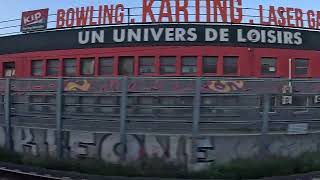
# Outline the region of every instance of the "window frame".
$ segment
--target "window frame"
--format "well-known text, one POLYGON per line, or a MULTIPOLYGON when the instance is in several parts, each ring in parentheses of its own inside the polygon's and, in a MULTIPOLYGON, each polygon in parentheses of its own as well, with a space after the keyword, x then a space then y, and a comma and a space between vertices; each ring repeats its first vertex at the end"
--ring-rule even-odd
POLYGON ((309 58, 294 58, 291 63, 292 63, 293 73, 292 75, 295 77, 309 77, 310 75, 310 63, 311 65, 310 61, 311 62, 309 58), (303 60, 307 62, 307 66, 305 67, 307 70, 308 71, 304 74, 296 74, 297 66, 296 67, 296 62, 300 60, 303 60))
MULTIPOLYGON (((63 76, 69 77, 73 77, 78 75, 78 58, 74 57, 76 58, 71 58, 72 57, 68 58, 63 58, 62 63, 62 72, 63 76), (73 60, 75 61, 74 70, 75 71, 74 74, 71 75, 67 75, 65 70, 66 70, 65 62, 69 60, 73 60)), ((72 65, 71 67, 73 67, 72 65)))
POLYGON ((194 75, 198 73, 199 72, 198 65, 198 56, 181 56, 181 74, 184 75, 194 75), (184 65, 184 58, 195 58, 195 64, 193 65, 184 65), (197 71, 193 72, 183 72, 183 68, 186 67, 195 67, 195 70, 197 71))
POLYGON ((222 56, 222 75, 225 76, 238 76, 240 71, 240 68, 239 63, 240 65, 239 61, 240 63, 240 56, 222 56), (225 62, 226 58, 236 58, 236 65, 235 63, 236 67, 236 72, 232 73, 228 73, 228 75, 225 71, 225 64, 226 64, 225 62))
POLYGON ((159 59, 159 72, 160 76, 171 75, 176 75, 178 72, 178 65, 177 67, 178 60, 178 56, 160 56, 159 59), (173 64, 162 64, 162 58, 175 58, 175 63, 173 64), (174 67, 175 71, 175 72, 170 73, 164 72, 161 71, 161 69, 163 66, 168 67, 174 67))
POLYGON ((202 56, 201 60, 202 66, 202 71, 203 75, 214 76, 218 75, 219 60, 219 56, 202 56), (204 71, 205 62, 205 58, 216 58, 215 61, 216 59, 215 68, 215 73, 208 73, 204 71))
MULTIPOLYGON (((260 57, 259 62, 259 64, 260 76, 267 77, 273 77, 278 76, 279 70, 279 61, 277 57, 260 57), (263 60, 274 60, 275 62, 274 66, 275 68, 275 72, 273 73, 263 73, 263 69, 262 64, 263 66, 263 60)), ((269 68, 272 66, 268 66, 269 68)))
POLYGON ((35 60, 31 60, 30 63, 31 66, 30 71, 32 77, 40 77, 44 76, 45 70, 44 72, 45 61, 40 59, 33 59, 35 60), (38 67, 34 68, 34 64, 32 64, 36 62, 41 62, 41 63, 40 67, 38 67), (40 69, 40 74, 36 75, 35 73, 34 75, 34 69, 40 69))
POLYGON ((46 59, 45 66, 46 66, 45 69, 45 75, 48 77, 56 77, 60 75, 61 69, 60 62, 61 62, 59 58, 54 59, 54 58, 50 59, 46 59), (56 74, 54 75, 50 75, 48 74, 49 70, 49 61, 57 61, 56 74))
POLYGON ((119 56, 118 59, 118 68, 117 66, 118 71, 118 75, 121 76, 134 76, 135 72, 135 56, 119 56), (124 74, 122 73, 120 73, 120 69, 121 63, 122 58, 130 58, 131 60, 132 66, 131 68, 132 72, 124 74))
POLYGON ((80 71, 80 76, 86 76, 88 77, 95 76, 96 72, 96 61, 95 57, 81 57, 80 60, 80 69, 79 67, 80 71), (92 65, 93 71, 91 74, 87 74, 83 73, 83 70, 82 67, 83 69, 82 65, 84 64, 81 64, 85 61, 92 61, 93 63, 93 67, 92 65))
POLYGON ((115 72, 114 68, 115 66, 115 57, 113 56, 101 56, 103 57, 98 57, 98 69, 97 69, 99 77, 100 76, 113 76, 115 72), (111 68, 112 72, 108 74, 103 74, 101 73, 103 68, 103 67, 107 67, 111 68), (104 66, 100 65, 102 64, 101 61, 104 60, 112 61, 111 65, 104 66))
POLYGON ((16 61, 5 61, 7 62, 2 62, 2 77, 16 77, 17 73, 16 75, 16 61), (15 68, 10 67, 12 68, 6 68, 7 63, 8 64, 14 65, 13 67, 15 68), (6 70, 10 70, 11 74, 10 72, 10 76, 7 76, 6 74, 6 70))
POLYGON ((138 56, 138 74, 143 76, 144 75, 155 75, 157 70, 156 63, 157 65, 156 61, 157 63, 157 57, 155 56, 138 56), (144 65, 141 63, 142 59, 140 58, 153 58, 153 63, 150 65, 144 65), (155 68, 153 70, 153 72, 149 73, 145 73, 141 72, 141 68, 144 67, 151 67, 155 68))

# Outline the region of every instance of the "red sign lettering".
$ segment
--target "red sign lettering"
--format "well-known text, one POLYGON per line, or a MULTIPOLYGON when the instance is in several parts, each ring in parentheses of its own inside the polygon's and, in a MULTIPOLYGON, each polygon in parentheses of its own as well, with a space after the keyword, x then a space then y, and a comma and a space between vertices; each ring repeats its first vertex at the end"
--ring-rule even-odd
MULTIPOLYGON (((243 23, 247 23, 265 25, 314 28, 319 29, 320 27, 320 13, 312 10, 304 10, 299 8, 270 6, 266 7, 260 4, 257 9, 253 7, 250 11, 252 11, 252 15, 248 16, 243 13, 243 0, 167 0, 155 1, 157 0, 142 0, 141 16, 139 16, 140 23, 156 23, 167 22, 171 23, 178 22, 194 22, 213 23, 217 22, 238 24, 243 23)), ((134 13, 137 16, 128 15, 129 9, 122 4, 112 4, 110 5, 101 5, 97 7, 92 6, 76 8, 62 9, 57 10, 56 27, 60 28, 78 26, 92 26, 110 24, 132 23, 139 22, 136 18, 139 14, 135 8, 134 13)), ((26 20, 27 22, 32 21, 31 17, 26 20)))

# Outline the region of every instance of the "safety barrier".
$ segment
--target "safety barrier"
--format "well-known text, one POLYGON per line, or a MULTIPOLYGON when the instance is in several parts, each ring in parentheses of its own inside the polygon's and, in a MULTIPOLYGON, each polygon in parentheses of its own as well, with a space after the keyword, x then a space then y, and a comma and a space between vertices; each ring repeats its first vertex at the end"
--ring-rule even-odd
MULTIPOLYGON (((47 129, 55 129, 57 133, 56 137, 59 154, 61 157, 63 136, 63 131, 79 131, 109 133, 120 133, 122 145, 127 143, 126 134, 133 134, 189 135, 195 138, 205 135, 226 136, 233 135, 237 136, 244 135, 260 135, 264 137, 270 134, 304 134, 320 132, 320 114, 319 110, 320 96, 320 80, 314 80, 260 79, 211 78, 161 78, 116 77, 112 78, 70 78, 48 79, 0 79, 1 104, 0 109, 0 123, 6 127, 6 144, 9 149, 13 146, 11 133, 13 127, 21 127, 47 129)), ((121 150, 124 154, 125 148, 121 150)))

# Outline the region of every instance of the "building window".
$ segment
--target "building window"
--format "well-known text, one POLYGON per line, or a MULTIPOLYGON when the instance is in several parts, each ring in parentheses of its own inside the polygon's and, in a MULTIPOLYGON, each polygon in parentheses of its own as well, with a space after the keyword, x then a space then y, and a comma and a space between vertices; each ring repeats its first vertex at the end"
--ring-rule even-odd
POLYGON ((181 58, 182 66, 182 73, 185 74, 192 73, 196 73, 197 71, 197 57, 183 57, 181 58))
POLYGON ((224 74, 237 74, 238 72, 238 57, 224 57, 223 62, 223 70, 224 74))
POLYGON ((46 71, 48 76, 57 76, 58 74, 59 64, 59 60, 47 60, 47 71, 46 71))
POLYGON ((148 74, 155 73, 155 57, 139 57, 139 74, 148 74))
POLYGON ((3 76, 6 77, 10 77, 15 76, 15 62, 5 62, 3 65, 3 76))
POLYGON ((76 74, 76 59, 64 59, 64 75, 67 76, 75 76, 76 74))
POLYGON ((202 69, 203 73, 212 74, 216 74, 217 72, 217 67, 218 57, 203 57, 203 65, 202 69))
POLYGON ((36 60, 32 61, 32 69, 31 67, 32 76, 39 76, 43 75, 43 68, 42 70, 43 65, 43 61, 41 60, 36 60))
POLYGON ((175 74, 176 72, 176 57, 160 57, 160 73, 163 74, 175 74))
POLYGON ((275 75, 277 71, 277 59, 275 58, 261 58, 261 74, 264 75, 275 75))
POLYGON ((94 75, 95 63, 95 59, 93 58, 84 58, 80 60, 81 74, 82 75, 94 75))
POLYGON ((133 75, 134 69, 133 63, 134 57, 120 57, 119 60, 119 75, 133 75))
POLYGON ((99 58, 99 71, 100 75, 111 75, 113 74, 113 70, 114 58, 112 57, 101 57, 103 58, 99 58))
POLYGON ((299 76, 306 75, 308 74, 309 61, 306 59, 295 59, 294 62, 294 74, 297 75, 301 75, 299 76))

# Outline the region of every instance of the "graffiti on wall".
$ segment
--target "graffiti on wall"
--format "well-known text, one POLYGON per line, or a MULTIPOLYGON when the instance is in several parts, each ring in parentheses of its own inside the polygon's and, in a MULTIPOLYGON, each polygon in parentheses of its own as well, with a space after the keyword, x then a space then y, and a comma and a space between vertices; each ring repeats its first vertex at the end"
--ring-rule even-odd
POLYGON ((14 150, 21 153, 25 153, 29 154, 47 156, 45 155, 55 156, 56 154, 55 134, 54 130, 33 129, 27 128, 14 128, 13 130, 13 134, 14 150))
MULTIPOLYGON (((172 91, 177 93, 180 92, 189 92, 191 93, 195 91, 196 87, 194 80, 134 80, 130 80, 128 83, 128 92, 145 92, 149 91, 156 92, 161 92, 172 91)), ((99 92, 113 92, 121 90, 121 80, 109 79, 104 80, 91 80, 75 81, 69 80, 65 82, 65 91, 83 91, 88 92, 86 91, 99 92)), ((243 90, 245 85, 245 81, 239 80, 216 80, 212 81, 205 81, 202 85, 202 91, 208 91, 214 93, 226 93, 235 92, 243 90)))
POLYGON ((243 89, 245 84, 244 81, 239 80, 235 81, 228 81, 218 80, 216 81, 209 81, 208 84, 208 88, 214 92, 223 93, 228 93, 234 91, 238 91, 243 89))
MULTIPOLYGON (((194 80, 144 80, 143 81, 139 80, 130 80, 128 83, 128 92, 135 92, 154 91, 152 92, 161 91, 188 92, 192 92, 196 89, 194 80)), ((121 90, 121 80, 113 80, 108 79, 104 80, 86 80, 76 81, 68 80, 65 82, 65 86, 64 91, 85 91, 104 92, 117 91, 121 90)), ((232 80, 228 81, 222 80, 216 80, 214 81, 208 81, 202 85, 202 89, 217 93, 226 93, 243 90, 245 82, 241 80, 232 80)))
MULTIPOLYGON (((239 80, 225 79, 217 80, 203 79, 201 90, 205 93, 225 93, 249 91, 255 93, 282 93, 283 89, 288 83, 287 81, 283 80, 276 81, 268 80, 239 80)), ((128 92, 161 92, 172 91, 177 93, 182 92, 194 92, 196 88, 195 79, 146 79, 140 79, 129 79, 128 84, 128 92)), ((121 79, 111 78, 102 79, 96 78, 98 79, 64 79, 64 90, 72 92, 74 91, 85 92, 98 92, 102 93, 107 92, 117 92, 121 91, 121 79)), ((13 92, 36 91, 44 90, 49 91, 56 91, 57 83, 55 79, 45 80, 11 80, 11 89, 13 92)), ((302 91, 306 93, 320 93, 320 84, 316 81, 314 82, 292 81, 295 91, 299 92, 302 91), (313 88, 304 88, 308 86, 313 88)), ((5 80, 0 80, 0 92, 5 91, 5 80)))
MULTIPOLYGON (((173 136, 155 135, 136 135, 127 135, 126 156, 126 161, 136 161, 148 158, 159 158, 169 162, 187 163, 191 161, 192 157, 191 149, 192 149, 190 137, 177 135, 173 136)), ((93 133, 85 132, 71 131, 64 134, 65 139, 63 143, 65 157, 77 158, 81 159, 88 158, 97 158, 102 159, 108 162, 120 162, 121 151, 120 150, 120 134, 116 133, 93 133)), ((38 156, 56 156, 55 130, 51 130, 24 128, 20 128, 16 127, 13 132, 14 150, 18 152, 32 154, 38 156)), ((199 163, 206 163, 214 161, 214 139, 209 137, 203 137, 196 143, 198 144, 196 158, 199 163)), ((4 129, 0 129, 0 134, 4 133, 4 129)), ((4 146, 4 142, 0 145, 4 146)))
MULTIPOLYGON (((57 87, 56 85, 56 81, 54 80, 44 80, 46 81, 40 80, 11 80, 11 90, 14 91, 18 91, 16 92, 23 91, 36 91, 40 90, 55 91, 57 87)), ((1 87, 0 89, 2 89, 1 87)))
MULTIPOLYGON (((282 93, 283 87, 289 83, 286 81, 271 81, 266 80, 262 81, 254 80, 249 81, 245 80, 234 80, 230 79, 212 80, 203 79, 202 84, 201 91, 205 93, 223 93, 242 92, 247 91, 259 93, 282 93)), ((184 92, 182 93, 188 92, 193 93, 196 88, 196 84, 195 79, 144 79, 129 79, 127 84, 128 92, 177 92, 175 93, 184 92)), ((68 92, 72 92, 76 91, 81 92, 97 92, 101 93, 108 92, 117 92, 121 91, 121 79, 113 78, 99 79, 64 79, 64 90, 68 92)), ((11 85, 11 90, 15 92, 32 91, 37 90, 56 91, 57 86, 56 80, 52 79, 47 81, 39 80, 12 80, 11 85)), ((320 88, 319 82, 294 82, 295 91, 300 91, 314 93, 318 93, 320 88), (311 86, 312 88, 305 89, 306 86, 311 86)), ((5 86, 4 81, 0 81, 0 92, 5 90, 5 86)))
MULTIPOLYGON (((165 161, 191 164, 192 156, 192 149, 191 138, 187 136, 177 135, 137 135, 127 135, 127 150, 125 155, 127 161, 139 161, 147 158, 158 157, 165 161)), ((236 136, 218 137, 206 136, 197 139, 197 150, 195 156, 197 162, 197 166, 202 167, 206 166, 212 162, 219 163, 228 161, 239 158, 248 158, 257 156, 260 151, 261 138, 253 136, 236 136)), ((69 132, 64 132, 64 137, 63 148, 65 157, 80 158, 80 159, 89 158, 97 158, 102 159, 108 162, 120 162, 120 135, 117 133, 96 133, 73 131, 69 132)), ((38 156, 56 156, 55 130, 23 128, 14 127, 13 132, 14 150, 23 153, 29 153, 38 156)), ((310 135, 300 136, 276 135, 269 138, 268 152, 275 155, 296 156, 305 152, 320 151, 320 139, 318 134, 310 134, 310 135)), ((5 146, 5 129, 0 127, 0 145, 5 146)))
POLYGON ((90 87, 91 87, 91 83, 87 80, 82 80, 84 81, 69 82, 65 82, 67 83, 63 86, 65 87, 64 90, 67 91, 89 91, 90 87))

